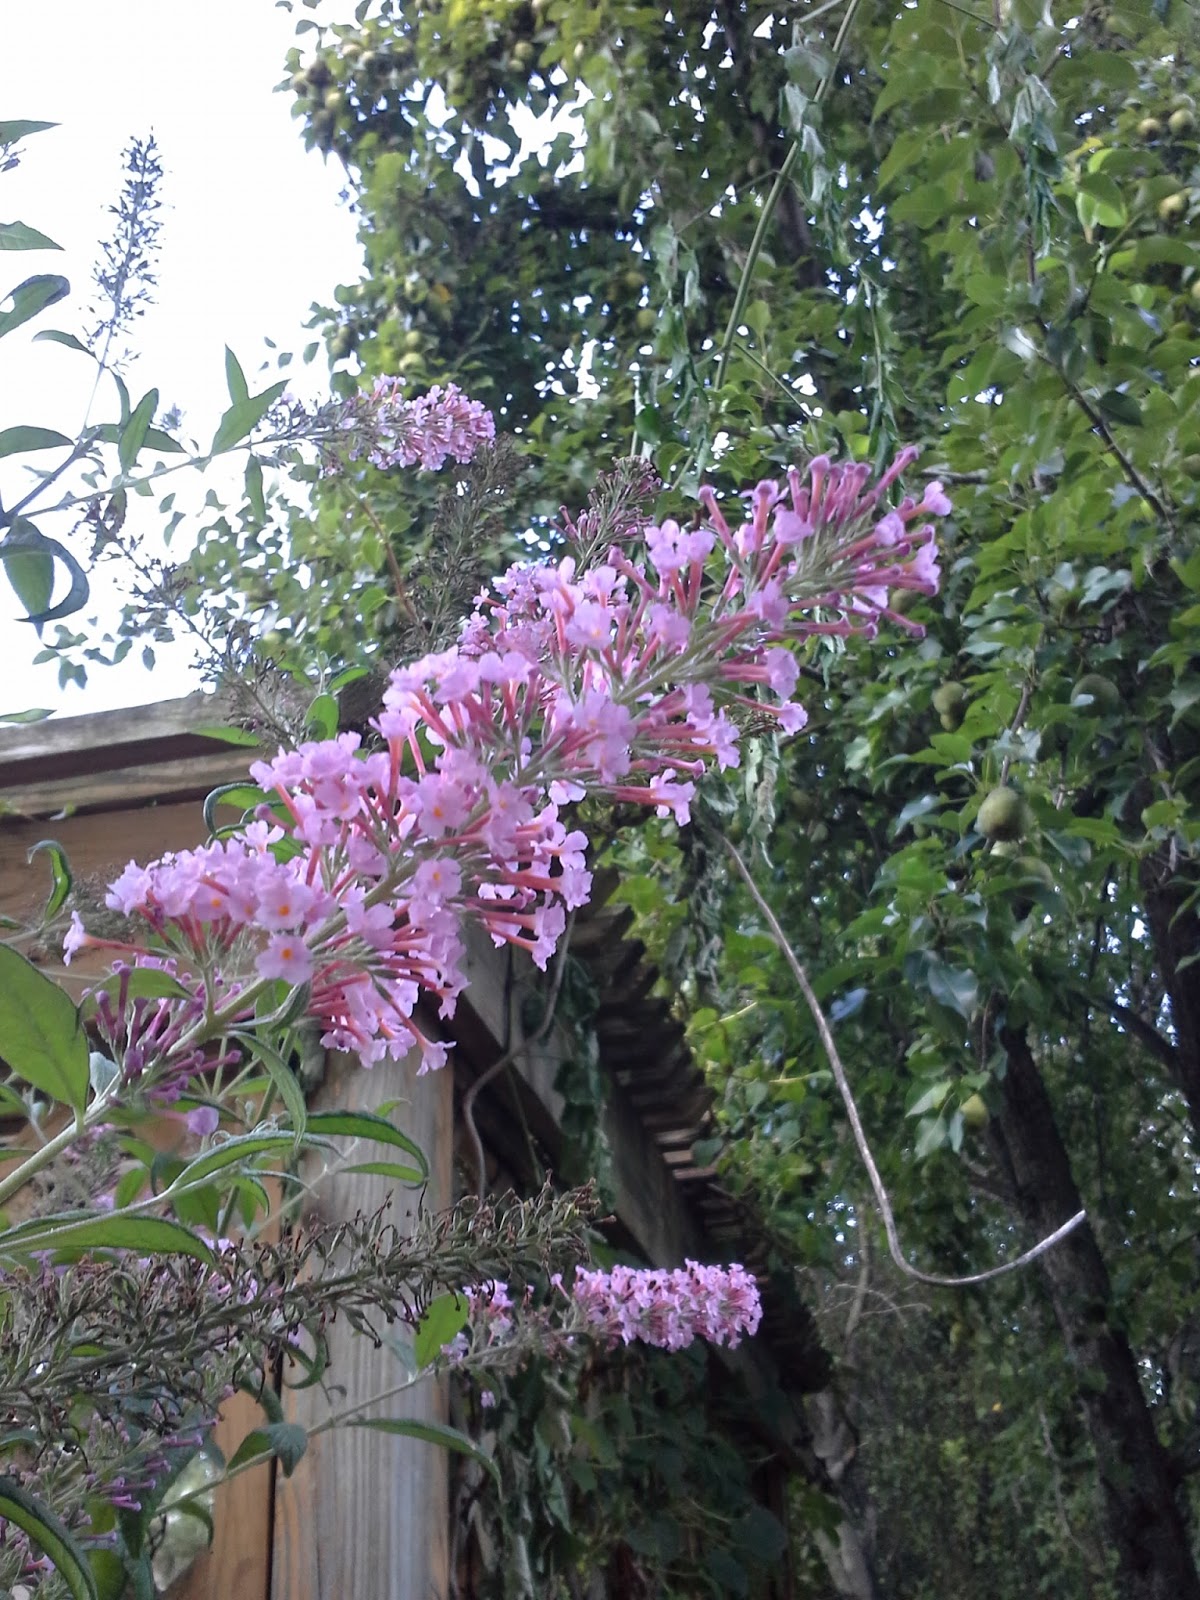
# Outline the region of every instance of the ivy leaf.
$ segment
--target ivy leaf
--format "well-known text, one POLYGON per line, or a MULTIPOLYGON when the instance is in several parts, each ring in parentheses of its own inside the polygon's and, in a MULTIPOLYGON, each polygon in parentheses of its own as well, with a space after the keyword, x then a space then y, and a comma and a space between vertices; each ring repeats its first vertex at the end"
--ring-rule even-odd
POLYGON ((89 1084, 89 1048, 78 1010, 66 992, 9 946, 0 946, 0 1051, 14 1075, 57 1102, 71 1106, 80 1116, 85 1108, 89 1084))

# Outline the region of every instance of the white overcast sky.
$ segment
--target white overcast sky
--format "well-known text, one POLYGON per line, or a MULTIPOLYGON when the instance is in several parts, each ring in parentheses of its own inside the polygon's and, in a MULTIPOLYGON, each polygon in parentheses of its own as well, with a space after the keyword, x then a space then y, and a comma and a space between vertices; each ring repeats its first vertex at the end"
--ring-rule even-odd
MULTIPOLYGON (((296 353, 314 336, 303 329, 313 302, 329 304, 334 286, 358 279, 361 261, 352 214, 339 200, 344 169, 303 148, 288 95, 274 94, 298 17, 265 0, 0 0, 0 121, 26 117, 61 124, 26 140, 21 167, 0 177, 0 221, 23 220, 63 245, 62 253, 0 253, 0 296, 33 272, 60 271, 72 281, 73 296, 0 341, 0 428, 27 422, 74 435, 91 389, 92 365, 81 355, 31 338, 42 327, 83 332, 97 241, 107 230, 106 210, 120 187, 122 150, 131 136, 155 133, 166 172, 158 300, 139 326, 140 357, 125 375, 135 399, 151 386, 185 411, 185 433, 205 438, 228 402, 224 383, 223 346, 232 346, 251 380, 268 353, 263 336, 296 353)), ((18 606, 0 577, 0 714, 39 705, 70 715, 171 697, 193 688, 182 661, 162 663, 150 677, 132 657, 118 669, 91 668, 87 689, 58 691, 54 667, 30 668, 37 645, 31 627, 13 620, 18 606)), ((322 391, 328 373, 321 356, 312 369, 289 369, 293 387, 302 394, 322 391)), ((332 20, 349 19, 352 0, 328 0, 320 14, 332 20)), ((113 415, 105 403, 92 420, 113 415)))

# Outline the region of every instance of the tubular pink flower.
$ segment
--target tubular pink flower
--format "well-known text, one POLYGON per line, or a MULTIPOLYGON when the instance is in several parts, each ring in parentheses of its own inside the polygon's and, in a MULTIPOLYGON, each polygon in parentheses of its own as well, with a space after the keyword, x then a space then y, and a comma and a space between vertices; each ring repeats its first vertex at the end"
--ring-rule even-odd
MULTIPOLYGON (((686 824, 697 782, 707 769, 740 761, 734 707, 772 716, 786 735, 806 725, 805 709, 792 699, 800 674, 793 647, 815 635, 874 635, 894 590, 934 593, 941 577, 930 517, 950 509, 939 485, 880 514, 881 481, 869 488, 867 468, 820 459, 749 491, 746 518, 732 529, 710 489, 700 491, 703 524, 689 529, 670 521, 644 529, 647 559, 639 564, 621 549, 581 575, 569 559, 513 567, 480 596, 456 646, 393 671, 375 729, 387 748, 367 754, 355 734, 307 744, 252 766, 253 778, 275 802, 243 835, 126 869, 109 890, 108 904, 142 918, 179 959, 190 992, 200 996, 215 971, 248 947, 259 978, 311 984, 309 1007, 327 1047, 357 1051, 364 1065, 420 1047, 426 1070, 440 1064, 447 1047, 426 1037, 412 1018, 423 995, 447 1018, 464 986, 462 925, 470 917, 498 944, 517 943, 544 967, 562 934, 568 911, 585 903, 591 888, 584 835, 566 828, 558 808, 588 795, 645 805, 686 824)), ((420 416, 443 418, 446 441, 463 440, 471 418, 449 391, 429 395, 420 416)), ((71 950, 87 935, 73 925, 71 950)))

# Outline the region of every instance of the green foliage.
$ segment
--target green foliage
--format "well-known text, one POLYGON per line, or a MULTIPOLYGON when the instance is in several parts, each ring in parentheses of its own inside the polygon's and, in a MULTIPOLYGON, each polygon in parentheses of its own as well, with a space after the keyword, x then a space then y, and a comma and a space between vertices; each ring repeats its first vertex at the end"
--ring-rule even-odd
MULTIPOLYGON (((1199 690, 1195 678, 1200 482, 1200 318, 1194 9, 1121 0, 1096 8, 847 5, 793 20, 727 7, 449 0, 412 10, 377 0, 333 30, 308 29, 287 85, 310 142, 343 158, 359 181, 368 279, 339 293, 325 325, 334 359, 424 382, 452 377, 492 404, 527 452, 534 514, 579 502, 589 476, 617 448, 651 453, 675 498, 703 473, 730 489, 818 448, 877 463, 910 438, 955 499, 939 599, 910 608, 926 637, 810 647, 803 662, 811 721, 807 737, 760 753, 678 846, 649 826, 614 848, 628 898, 720 1097, 719 1127, 702 1152, 757 1209, 774 1259, 831 1295, 869 1266, 864 1188, 813 1027, 722 861, 721 832, 750 839, 770 899, 828 1008, 910 1250, 930 1271, 979 1271, 1031 1241, 1005 1153, 1015 1131, 1003 1037, 1030 1039, 1064 1149, 1114 1280, 1104 1323, 1130 1342, 1166 1450, 1189 1450, 1199 1381, 1190 1205, 1200 1104, 1199 690), (508 114, 568 102, 582 84, 584 144, 523 149, 508 114)), ((956 1332, 925 1341, 882 1316, 853 1382, 884 1571, 913 1594, 1103 1594, 1110 1579, 1081 1385, 1033 1271, 921 1312, 956 1332), (948 1500, 961 1512, 945 1542, 936 1537, 948 1500), (909 1512, 916 1484, 930 1489, 917 1526, 909 1512)), ((403 570, 428 547, 429 519, 372 481, 366 494, 403 570)), ((388 602, 372 600, 384 550, 356 544, 374 649, 388 650, 388 602)), ((332 581, 306 624, 328 641, 355 637, 332 581)), ((336 564, 335 522, 355 512, 333 494, 316 512, 311 552, 336 564)))
POLYGON ((601 1356, 532 1361, 512 1376, 487 1378, 487 1402, 477 1415, 492 1442, 493 1481, 461 1480, 461 1499, 477 1499, 482 1549, 499 1548, 504 1559, 477 1566, 475 1551, 466 1556, 476 1576, 470 1593, 499 1600, 521 1600, 530 1595, 565 1600, 589 1582, 605 1581, 609 1592, 684 1598, 766 1594, 789 1545, 788 1529, 760 1503, 735 1401, 714 1384, 702 1349, 665 1354, 636 1347, 601 1356))

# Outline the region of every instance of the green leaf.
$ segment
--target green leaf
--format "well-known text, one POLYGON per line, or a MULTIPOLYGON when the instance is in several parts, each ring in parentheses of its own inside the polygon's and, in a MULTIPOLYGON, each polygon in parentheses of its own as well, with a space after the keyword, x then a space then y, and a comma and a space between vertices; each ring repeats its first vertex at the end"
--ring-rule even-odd
POLYGON ((42 330, 33 336, 32 342, 44 341, 58 343, 65 347, 95 358, 94 353, 77 337, 69 333, 59 330, 42 330))
POLYGON ((60 126, 55 122, 24 120, 0 121, 0 146, 11 145, 38 132, 47 130, 60 126))
POLYGON ((113 1550, 105 1548, 95 1548, 88 1551, 88 1560, 97 1589, 98 1600, 124 1600, 127 1586, 127 1576, 124 1564, 118 1554, 113 1550))
POLYGON ((73 879, 66 853, 59 841, 44 839, 32 846, 27 853, 27 861, 32 865, 33 858, 44 851, 49 855, 51 867, 51 891, 43 914, 46 921, 52 919, 62 908, 71 891, 73 879))
POLYGON ((118 461, 123 474, 131 471, 144 444, 152 421, 158 406, 159 396, 157 389, 152 389, 143 396, 127 422, 122 428, 118 442, 118 461))
POLYGON ((419 1369, 430 1365, 465 1326, 470 1314, 470 1306, 465 1296, 448 1293, 437 1297, 428 1306, 417 1328, 414 1341, 414 1357, 419 1369))
POLYGON ((217 428, 210 450, 210 454, 219 454, 231 448, 250 434, 275 403, 288 385, 285 380, 270 387, 260 395, 236 402, 224 413, 217 428))
POLYGON ((422 1186, 427 1180, 427 1176, 417 1168, 405 1166, 401 1164, 378 1161, 356 1164, 343 1168, 345 1172, 389 1177, 398 1182, 422 1186))
POLYGON ((317 696, 309 706, 306 716, 306 728, 316 740, 333 740, 338 732, 338 706, 336 698, 331 694, 325 693, 317 696))
MULTIPOLYGON (((182 445, 161 429, 150 427, 145 432, 141 448, 160 454, 182 454, 187 453, 182 445)), ((95 438, 106 443, 116 443, 122 438, 122 431, 131 419, 127 418, 121 425, 107 424, 99 425, 92 431, 95 438)))
POLYGON ((45 235, 19 221, 7 224, 0 223, 0 251, 47 250, 57 250, 61 251, 62 247, 45 235))
MULTIPOLYGON (((208 737, 228 744, 250 748, 259 748, 261 744, 261 737, 251 731, 230 725, 205 725, 189 730, 193 733, 203 737, 208 737)), ((218 792, 223 793, 245 785, 230 785, 218 792)))
MULTIPOLYGON (((210 834, 217 832, 216 810, 219 805, 229 805, 243 813, 250 811, 267 802, 269 798, 262 790, 248 783, 236 783, 218 787, 207 795, 203 807, 203 820, 210 834)), ((240 739, 225 739, 225 730, 202 729, 196 730, 205 736, 220 738, 225 742, 242 743, 240 739)), ((229 730, 231 734, 242 730, 229 730)))
POLYGON ((1143 426, 1144 419, 1140 406, 1132 396, 1116 389, 1109 389, 1098 398, 1097 405, 1101 412, 1110 419, 1132 426, 1143 426))
POLYGON ((89 1081, 89 1046, 77 1008, 67 993, 9 946, 0 946, 0 1054, 16 1076, 58 1102, 72 1106, 81 1116, 86 1103, 89 1081))
POLYGON ((261 1456, 273 1455, 278 1459, 286 1478, 290 1476, 306 1451, 308 1442, 307 1431, 299 1424, 283 1422, 270 1422, 246 1436, 228 1462, 228 1468, 232 1469, 261 1456))
POLYGON ((146 966, 136 966, 129 973, 127 981, 127 991, 130 998, 190 998, 190 991, 168 972, 158 968, 146 966))
POLYGON ((173 1182, 172 1187, 182 1187, 202 1180, 214 1173, 258 1155, 269 1152, 285 1153, 295 1150, 296 1140, 292 1133, 252 1133, 228 1139, 196 1158, 181 1171, 173 1182))
POLYGON ((35 1542, 66 1584, 75 1600, 99 1600, 99 1594, 87 1559, 69 1531, 52 1512, 12 1478, 3 1475, 0 1479, 0 1521, 8 1521, 20 1528, 35 1542))
POLYGON ((21 425, 0 430, 0 457, 12 454, 36 451, 45 449, 72 446, 72 441, 64 435, 54 430, 32 426, 21 425))
POLYGON ((61 618, 80 610, 87 602, 90 590, 86 574, 70 551, 56 540, 46 537, 27 519, 17 518, 0 544, 0 563, 4 563, 10 581, 21 599, 23 584, 33 598, 46 594, 42 603, 27 607, 26 621, 36 625, 61 618), (52 558, 65 565, 71 580, 68 594, 56 605, 50 606, 45 587, 45 561, 33 563, 25 559, 32 556, 52 558))
POLYGON ((0 715, 0 723, 28 724, 45 720, 54 715, 53 710, 48 708, 30 708, 22 711, 4 714, 0 715))
POLYGON ((79 1213, 36 1219, 0 1235, 0 1256, 26 1255, 36 1251, 63 1249, 74 1252, 97 1249, 124 1249, 146 1254, 185 1254, 211 1266, 214 1260, 211 1248, 191 1230, 169 1219, 147 1216, 98 1216, 94 1213, 79 1213))
POLYGON ((248 1047, 252 1055, 260 1059, 283 1101, 292 1123, 294 1144, 299 1144, 305 1133, 308 1121, 306 1105, 303 1092, 295 1074, 282 1057, 261 1035, 245 1030, 234 1030, 232 1036, 248 1047))
POLYGON ((246 494, 252 513, 261 524, 267 521, 267 510, 263 482, 263 469, 259 460, 252 455, 247 461, 245 475, 246 494))
POLYGON ((493 1459, 465 1434, 447 1425, 410 1419, 384 1419, 353 1419, 347 1426, 364 1428, 379 1432, 413 1438, 438 1445, 469 1457, 486 1469, 496 1482, 500 1482, 499 1470, 493 1459))
POLYGON ((224 352, 226 378, 231 404, 236 405, 246 402, 250 398, 248 385, 240 364, 231 349, 227 345, 224 352))
POLYGON ((975 1013, 978 997, 978 983, 972 972, 947 966, 937 958, 930 956, 927 968, 927 980, 929 991, 933 998, 956 1012, 969 1022, 975 1013))
POLYGON ((0 312, 0 338, 37 315, 49 306, 66 297, 70 291, 69 281, 64 276, 53 274, 33 275, 21 283, 6 297, 11 303, 11 308, 6 312, 0 312))
POLYGON ((404 1150, 417 1162, 424 1178, 428 1179, 429 1171, 428 1162, 422 1150, 412 1139, 395 1128, 384 1118, 364 1112, 312 1112, 307 1118, 307 1132, 314 1135, 329 1136, 341 1135, 369 1139, 404 1150))

